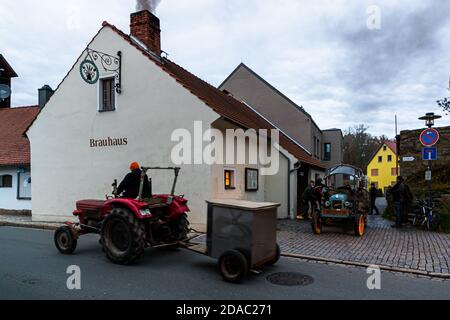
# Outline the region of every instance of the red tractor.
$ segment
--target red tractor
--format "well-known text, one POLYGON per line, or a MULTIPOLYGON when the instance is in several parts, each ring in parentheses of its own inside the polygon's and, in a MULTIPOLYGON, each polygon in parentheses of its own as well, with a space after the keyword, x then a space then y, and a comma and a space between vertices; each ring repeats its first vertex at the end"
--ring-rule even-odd
POLYGON ((190 210, 187 205, 187 201, 183 196, 175 196, 175 190, 180 168, 143 167, 142 170, 139 195, 137 199, 121 198, 117 193, 117 180, 113 185, 113 196, 102 200, 82 200, 77 202, 76 209, 73 213, 78 219, 78 223, 67 223, 55 232, 54 240, 57 248, 62 254, 71 254, 76 250, 78 237, 88 234, 97 234, 101 236, 100 242, 108 259, 117 264, 129 265, 137 261, 143 254, 145 249, 150 247, 175 245, 181 241, 186 240, 190 229, 187 214, 190 210), (150 170, 172 170, 175 174, 171 195, 154 195, 147 199, 142 197, 146 173, 150 170))

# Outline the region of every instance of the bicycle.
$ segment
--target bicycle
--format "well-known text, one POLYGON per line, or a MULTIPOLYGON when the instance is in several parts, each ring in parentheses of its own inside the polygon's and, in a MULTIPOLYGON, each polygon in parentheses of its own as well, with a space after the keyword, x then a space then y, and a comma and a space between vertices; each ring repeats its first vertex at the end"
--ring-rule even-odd
POLYGON ((413 226, 420 226, 430 231, 435 231, 439 229, 440 223, 440 214, 434 211, 434 204, 432 203, 428 200, 417 200, 420 206, 419 210, 415 215, 413 221, 413 226))

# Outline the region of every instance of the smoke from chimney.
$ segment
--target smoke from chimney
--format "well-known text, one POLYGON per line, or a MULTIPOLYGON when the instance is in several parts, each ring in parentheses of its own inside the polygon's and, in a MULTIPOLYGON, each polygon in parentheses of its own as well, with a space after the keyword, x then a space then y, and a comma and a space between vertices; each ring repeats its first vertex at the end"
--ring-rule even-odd
POLYGON ((137 1, 136 6, 136 10, 138 11, 147 10, 153 13, 155 13, 155 11, 161 0, 135 0, 137 1))

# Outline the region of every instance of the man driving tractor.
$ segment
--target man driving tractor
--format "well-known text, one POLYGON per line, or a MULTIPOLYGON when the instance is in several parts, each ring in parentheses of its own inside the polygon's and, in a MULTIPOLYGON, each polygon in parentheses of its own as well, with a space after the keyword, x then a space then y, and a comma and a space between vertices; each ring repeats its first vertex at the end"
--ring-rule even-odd
MULTIPOLYGON (((140 166, 137 162, 133 162, 130 166, 131 172, 127 174, 123 180, 120 184, 117 189, 117 195, 121 195, 123 192, 123 197, 126 198, 135 199, 139 196, 141 176, 142 172, 140 166)), ((147 174, 146 176, 145 174, 144 181, 142 197, 145 198, 151 198, 151 193, 149 181, 147 174)))

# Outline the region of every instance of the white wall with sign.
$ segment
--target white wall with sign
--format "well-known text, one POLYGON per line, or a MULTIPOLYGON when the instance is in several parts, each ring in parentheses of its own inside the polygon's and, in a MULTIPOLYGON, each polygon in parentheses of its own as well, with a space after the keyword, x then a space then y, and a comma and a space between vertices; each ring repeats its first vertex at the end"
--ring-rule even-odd
POLYGON ((0 168, 0 180, 3 180, 4 175, 9 177, 4 179, 4 180, 9 182, 9 179, 11 179, 11 185, 3 185, 0 181, 0 209, 13 210, 31 210, 31 183, 26 183, 30 174, 29 172, 19 173, 17 168, 0 168), (22 197, 18 198, 18 195, 22 195, 26 195, 26 197, 22 197))

